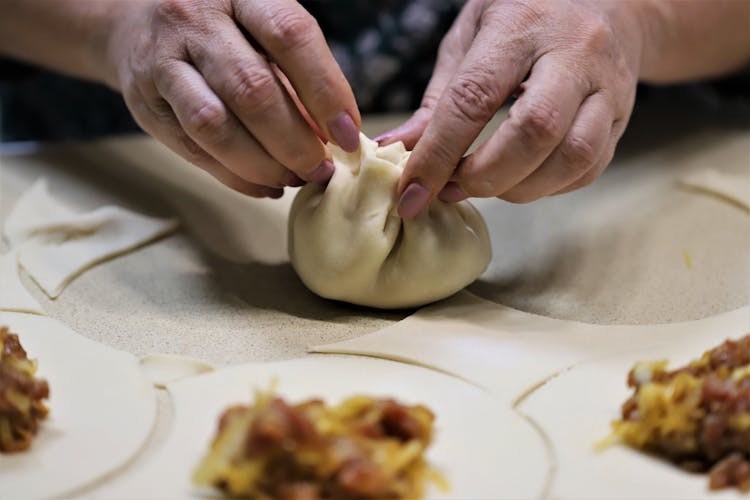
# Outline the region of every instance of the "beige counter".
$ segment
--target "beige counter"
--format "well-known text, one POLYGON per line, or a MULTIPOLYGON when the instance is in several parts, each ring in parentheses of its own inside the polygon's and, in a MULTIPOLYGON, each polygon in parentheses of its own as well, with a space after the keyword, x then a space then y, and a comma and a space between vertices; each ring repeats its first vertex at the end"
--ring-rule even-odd
MULTIPOLYGON (((179 216, 183 230, 143 249, 98 266, 76 279, 56 301, 49 301, 25 278, 46 311, 86 336, 139 355, 158 352, 190 355, 218 363, 279 359, 303 355, 307 345, 332 342, 378 329, 405 316, 410 311, 380 312, 322 300, 305 290, 285 258, 285 215, 292 197, 289 193, 281 201, 256 201, 229 191, 149 138, 129 137, 76 145, 45 147, 35 153, 0 156, 0 216, 4 216, 22 191, 39 177, 49 178, 52 194, 80 209, 113 202, 147 213, 179 216)), ((746 211, 721 200, 679 188, 676 180, 693 169, 712 167, 750 175, 750 128, 726 122, 721 117, 653 106, 639 110, 612 166, 592 188, 522 206, 493 199, 476 201, 486 218, 492 234, 494 258, 489 270, 469 289, 479 295, 520 309, 551 316, 600 323, 646 323, 696 319, 750 303, 750 217, 746 211)), ((366 118, 365 131, 372 135, 401 120, 400 116, 366 118)))
MULTIPOLYGON (((83 273, 54 302, 47 299, 26 276, 21 277, 48 314, 64 322, 83 335, 135 354, 166 353, 189 355, 219 364, 300 357, 309 345, 334 342, 379 329, 406 316, 410 311, 382 312, 326 301, 306 291, 286 260, 286 214, 292 197, 288 194, 280 201, 256 201, 229 191, 149 138, 129 137, 90 143, 48 147, 32 153, 0 155, 0 221, 5 217, 19 195, 39 177, 48 177, 52 195, 82 210, 113 202, 149 214, 179 217, 183 226, 178 233, 83 273)), ((477 200, 490 228, 495 256, 488 271, 469 289, 480 296, 517 308, 545 315, 597 323, 657 323, 700 318, 750 303, 750 213, 719 199, 679 188, 677 180, 693 169, 714 168, 750 175, 750 126, 691 105, 654 105, 639 110, 612 166, 596 184, 586 190, 525 205, 514 205, 497 200, 477 200)), ((159 418, 151 442, 139 458, 152 457, 169 431, 172 417, 166 394, 161 393, 159 418)), ((367 117, 365 132, 373 135, 401 121, 402 117, 367 117)), ((81 492, 84 496, 105 497, 116 480, 81 492)), ((119 476, 122 480, 147 461, 138 459, 119 476)))

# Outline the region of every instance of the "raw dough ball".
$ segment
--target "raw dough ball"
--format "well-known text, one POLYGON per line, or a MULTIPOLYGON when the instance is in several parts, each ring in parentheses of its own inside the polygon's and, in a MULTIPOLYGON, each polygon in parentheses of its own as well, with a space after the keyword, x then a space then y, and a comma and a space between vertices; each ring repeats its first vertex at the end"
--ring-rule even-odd
POLYGON ((337 170, 327 187, 309 184, 300 190, 292 206, 289 221, 289 252, 292 265, 308 288, 323 297, 379 308, 398 308, 418 306, 450 296, 475 280, 485 269, 491 259, 491 249, 487 229, 479 212, 468 202, 447 204, 435 199, 426 211, 414 219, 402 220, 396 213, 397 201, 396 186, 409 155, 401 142, 382 147, 361 134, 361 146, 358 152, 348 153, 333 145, 329 146, 337 170))

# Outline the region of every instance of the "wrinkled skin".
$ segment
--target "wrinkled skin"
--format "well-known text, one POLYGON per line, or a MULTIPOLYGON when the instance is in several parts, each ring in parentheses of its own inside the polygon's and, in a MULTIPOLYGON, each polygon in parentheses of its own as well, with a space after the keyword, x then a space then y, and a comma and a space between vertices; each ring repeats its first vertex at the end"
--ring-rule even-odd
POLYGON ((483 197, 497 196, 512 202, 529 202, 547 195, 566 192, 588 185, 596 179, 608 165, 632 111, 638 75, 641 41, 639 30, 625 10, 604 2, 470 0, 441 45, 436 68, 423 100, 422 106, 406 124, 385 137, 384 144, 399 139, 416 146, 401 183, 401 216, 414 216, 433 195, 446 201, 457 201, 470 196, 483 197), (513 95, 518 96, 505 121, 473 155, 461 158, 496 111, 513 95))
POLYGON ((357 150, 360 118, 352 91, 331 54, 316 21, 294 0, 139 0, 125 3, 126 7, 110 38, 108 56, 114 67, 114 85, 123 93, 126 103, 140 126, 186 159, 204 169, 232 188, 249 195, 277 197, 282 195, 284 186, 300 186, 306 181, 326 182, 333 173, 333 165, 327 161, 323 141, 332 140, 348 150, 357 150))

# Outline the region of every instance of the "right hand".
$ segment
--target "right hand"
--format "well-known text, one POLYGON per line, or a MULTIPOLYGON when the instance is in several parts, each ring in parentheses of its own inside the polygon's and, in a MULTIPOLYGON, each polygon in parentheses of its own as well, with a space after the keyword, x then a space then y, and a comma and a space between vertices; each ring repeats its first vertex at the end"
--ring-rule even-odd
POLYGON ((358 149, 361 120, 352 90, 334 59, 314 18, 294 0, 140 0, 125 2, 124 13, 119 13, 110 37, 107 53, 112 83, 121 91, 132 114, 142 128, 184 158, 205 170, 233 189, 255 197, 281 197, 284 186, 300 186, 306 181, 325 183, 333 173, 333 165, 326 157, 324 145, 318 134, 350 151, 358 149))

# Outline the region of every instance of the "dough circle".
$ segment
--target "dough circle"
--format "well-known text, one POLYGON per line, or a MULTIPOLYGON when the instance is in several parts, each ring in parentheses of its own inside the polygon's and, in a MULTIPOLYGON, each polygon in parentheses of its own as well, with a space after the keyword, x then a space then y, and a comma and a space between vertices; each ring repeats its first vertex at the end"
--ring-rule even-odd
POLYGON ((70 282, 90 267, 132 250, 174 231, 178 224, 177 220, 148 217, 117 206, 107 206, 85 213, 76 213, 52 197, 49 192, 46 180, 40 179, 20 198, 5 222, 4 233, 11 246, 17 253, 18 263, 51 299, 58 297, 70 282))
POLYGON ((381 308, 402 308, 418 306, 448 297, 471 283, 484 271, 491 259, 491 247, 487 229, 481 214, 467 201, 451 204, 435 200, 425 212, 413 219, 405 220, 398 217, 396 186, 410 154, 400 142, 383 147, 361 134, 361 147, 357 152, 348 153, 334 145, 329 145, 337 171, 326 187, 311 183, 299 191, 292 206, 289 221, 289 251, 291 263, 306 286, 320 296, 366 306, 381 308))
POLYGON ((391 361, 359 357, 316 356, 308 358, 269 363, 237 365, 194 377, 189 377, 167 385, 174 407, 174 427, 158 453, 151 456, 128 480, 101 492, 102 498, 206 498, 209 492, 195 487, 190 482, 192 473, 206 451, 214 435, 219 416, 229 405, 250 403, 254 389, 267 389, 274 380, 279 395, 294 403, 319 396, 332 405, 355 394, 394 398, 408 404, 425 404, 436 413, 435 436, 426 457, 450 483, 450 491, 443 492, 434 487, 429 488, 427 499, 455 499, 538 498, 543 489, 549 466, 544 445, 528 422, 480 389, 450 376, 422 368, 391 361))
POLYGON ((718 345, 726 339, 740 337, 718 330, 712 334, 697 336, 612 356, 578 365, 547 382, 522 403, 520 410, 531 418, 547 435, 554 448, 558 466, 556 478, 550 489, 550 498, 603 499, 700 499, 711 500, 746 497, 737 490, 714 492, 707 490, 707 475, 690 473, 667 461, 623 445, 617 445, 601 450, 595 446, 611 433, 610 421, 620 418, 620 407, 633 391, 626 384, 627 374, 636 362, 669 359, 671 368, 682 366, 689 361, 698 358, 706 350, 718 345))
POLYGON ((27 314, 3 312, 0 316, 0 325, 8 325, 12 333, 17 333, 30 358, 39 360, 38 376, 48 380, 50 388, 49 415, 42 423, 30 449, 23 452, 0 455, 0 499, 64 497, 118 470, 138 453, 149 437, 156 418, 156 395, 139 367, 137 359, 133 356, 84 338, 52 318, 27 314))

